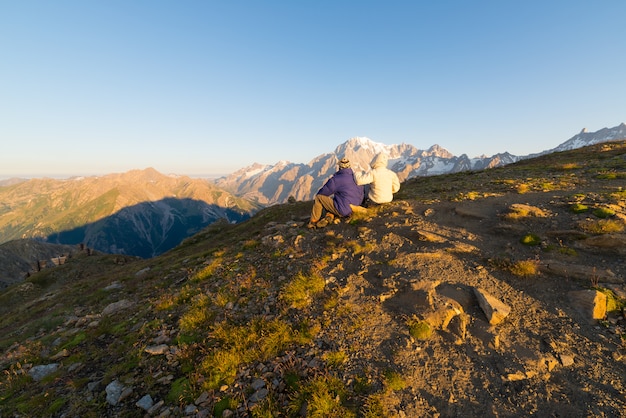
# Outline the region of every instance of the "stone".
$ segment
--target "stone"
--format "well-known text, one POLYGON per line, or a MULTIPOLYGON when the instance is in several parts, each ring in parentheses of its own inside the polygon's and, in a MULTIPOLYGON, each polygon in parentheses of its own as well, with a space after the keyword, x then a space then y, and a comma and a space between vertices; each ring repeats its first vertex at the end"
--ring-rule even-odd
POLYGON ((110 405, 115 406, 117 405, 121 396, 124 386, 122 383, 117 380, 115 380, 108 384, 105 389, 106 395, 106 400, 110 405))
POLYGON ((152 398, 149 394, 145 394, 138 402, 137 400, 136 406, 137 406, 147 411, 154 405, 154 403, 152 398))
POLYGON ((266 385, 264 380, 262 379, 256 378, 252 383, 252 388, 256 391, 262 388, 266 385))
POLYGON ((49 375, 54 373, 58 370, 59 364, 57 363, 52 363, 52 364, 33 366, 28 372, 32 379, 36 381, 40 381, 49 375))
POLYGON ((160 355, 167 354, 169 351, 169 346, 166 344, 161 344, 159 345, 146 347, 144 351, 149 354, 154 355, 160 355))
POLYGON ((257 403, 268 395, 269 392, 267 388, 261 388, 255 392, 250 396, 249 401, 252 403, 257 403))
POLYGON ((580 312, 584 314, 586 318, 592 321, 605 318, 607 311, 607 297, 604 293, 591 289, 586 290, 570 291, 568 294, 569 299, 573 306, 580 312))
POLYGON ((574 358, 572 355, 568 355, 562 354, 560 357, 561 364, 565 367, 566 367, 570 366, 574 364, 574 358))
POLYGON ((496 325, 500 323, 509 315, 511 308, 506 304, 496 298, 480 288, 474 288, 474 293, 478 300, 479 305, 485 314, 490 325, 496 325))
POLYGON ((204 403, 208 400, 209 396, 209 392, 205 391, 194 401, 195 405, 200 405, 204 403))
POLYGON ((133 303, 128 300, 124 299, 117 302, 112 303, 105 307, 103 311, 102 312, 102 316, 106 316, 114 314, 122 310, 127 309, 133 306, 133 303))

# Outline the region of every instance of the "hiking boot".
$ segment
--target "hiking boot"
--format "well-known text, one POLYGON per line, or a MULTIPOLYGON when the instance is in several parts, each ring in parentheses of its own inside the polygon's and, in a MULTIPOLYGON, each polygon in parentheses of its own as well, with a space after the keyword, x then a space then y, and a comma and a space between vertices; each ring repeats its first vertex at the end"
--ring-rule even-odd
POLYGON ((314 221, 310 220, 306 226, 306 227, 310 229, 314 229, 317 228, 317 223, 318 225, 319 221, 314 221))
POLYGON ((328 218, 324 218, 322 219, 316 223, 316 227, 318 228, 322 228, 327 226, 329 223, 328 218))

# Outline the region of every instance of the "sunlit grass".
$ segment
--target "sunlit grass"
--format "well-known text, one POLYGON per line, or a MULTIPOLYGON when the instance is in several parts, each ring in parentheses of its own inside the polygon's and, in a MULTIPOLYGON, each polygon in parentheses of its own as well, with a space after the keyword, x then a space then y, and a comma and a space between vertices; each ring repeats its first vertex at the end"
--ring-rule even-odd
POLYGON ((538 274, 539 270, 539 264, 537 260, 522 260, 512 264, 510 267, 510 271, 517 276, 524 277, 534 276, 538 274))
POLYGON ((208 327, 215 316, 215 313, 210 308, 212 304, 209 296, 205 294, 199 294, 194 298, 190 307, 187 312, 182 315, 179 321, 179 325, 182 332, 189 333, 194 333, 204 328, 208 327))
POLYGON ((347 389, 341 380, 335 377, 325 375, 315 377, 309 381, 304 383, 294 395, 289 405, 289 412, 294 416, 298 415, 306 404, 306 416, 318 418, 336 417, 349 418, 356 417, 356 413, 344 405, 348 394, 347 389))
POLYGON ((229 384, 234 381, 238 368, 241 364, 256 361, 264 361, 274 357, 290 345, 296 343, 304 343, 310 340, 307 330, 295 330, 287 323, 278 319, 270 320, 258 317, 252 320, 250 324, 240 325, 224 322, 216 325, 210 335, 216 342, 216 346, 202 362, 199 370, 207 377, 204 385, 206 389, 217 389, 221 383, 229 384))
POLYGON ((337 351, 332 351, 325 353, 323 357, 327 364, 332 367, 339 367, 347 361, 348 357, 344 350, 339 350, 337 351))
POLYGON ((312 302, 314 296, 322 292, 325 286, 325 281, 319 273, 313 272, 308 275, 306 275, 300 271, 291 281, 284 286, 280 294, 281 300, 285 302, 289 307, 299 309, 309 306, 312 302))
POLYGON ((407 387, 407 383, 405 379, 397 372, 389 370, 384 372, 385 382, 385 386, 387 390, 394 391, 399 391, 404 389, 407 387))
POLYGON ((597 220, 586 220, 578 223, 579 228, 583 231, 588 233, 597 234, 601 234, 618 233, 624 231, 625 225, 623 221, 615 219, 599 219, 597 220))

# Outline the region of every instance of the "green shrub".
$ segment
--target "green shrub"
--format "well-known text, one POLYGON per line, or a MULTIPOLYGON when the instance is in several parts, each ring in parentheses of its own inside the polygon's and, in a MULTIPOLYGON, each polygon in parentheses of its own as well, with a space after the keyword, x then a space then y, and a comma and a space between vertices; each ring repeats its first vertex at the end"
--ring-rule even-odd
POLYGON ((541 242, 541 238, 535 234, 530 233, 521 238, 520 241, 522 244, 530 246, 536 246, 540 244, 541 242))
POLYGON ((583 213, 588 211, 589 209, 589 207, 583 204, 579 203, 574 203, 570 208, 571 211, 575 213, 583 213))
POLYGON ((615 215, 615 211, 612 210, 608 208, 598 208, 593 211, 594 215, 599 218, 604 219, 611 217, 615 215))
POLYGON ((429 323, 425 321, 413 319, 409 323, 409 332, 412 337, 418 340, 425 340, 429 338, 432 334, 432 329, 429 323))

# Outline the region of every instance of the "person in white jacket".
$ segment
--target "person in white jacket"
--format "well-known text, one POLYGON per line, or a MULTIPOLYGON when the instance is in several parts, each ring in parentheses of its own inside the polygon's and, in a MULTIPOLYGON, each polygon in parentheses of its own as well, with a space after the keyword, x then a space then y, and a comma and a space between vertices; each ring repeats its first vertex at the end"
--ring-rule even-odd
POLYGON ((378 153, 373 159, 370 165, 372 170, 367 171, 363 171, 354 175, 357 185, 369 185, 369 189, 363 206, 368 206, 368 200, 375 204, 381 204, 391 202, 395 193, 399 191, 400 187, 400 182, 396 173, 387 168, 388 160, 388 156, 383 153, 378 153))

